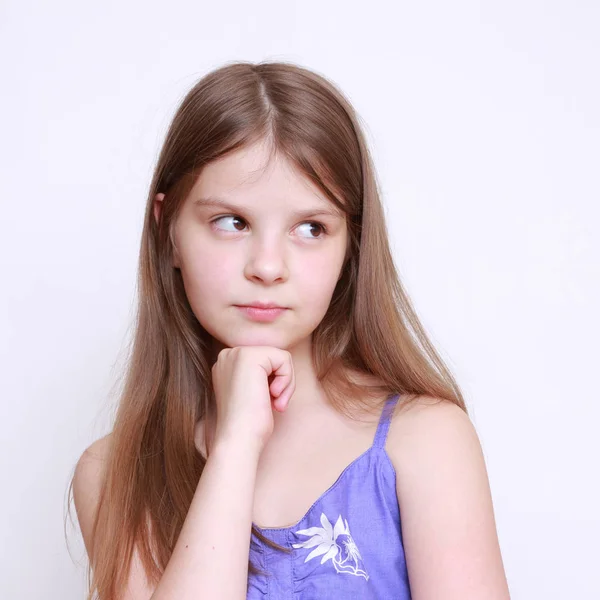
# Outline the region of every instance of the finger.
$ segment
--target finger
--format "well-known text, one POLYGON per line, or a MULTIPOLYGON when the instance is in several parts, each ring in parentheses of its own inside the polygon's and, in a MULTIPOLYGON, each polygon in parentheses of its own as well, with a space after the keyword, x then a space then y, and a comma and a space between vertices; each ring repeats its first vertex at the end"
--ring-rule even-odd
POLYGON ((287 388, 286 388, 277 399, 273 403, 274 408, 280 412, 284 412, 287 407, 289 399, 289 392, 287 388))
POLYGON ((292 372, 292 368, 289 357, 289 353, 285 352, 275 352, 269 351, 265 357, 265 361, 263 365, 268 377, 272 375, 273 379, 269 387, 272 391, 274 396, 279 395, 289 382, 292 372))
POLYGON ((295 372, 293 368, 293 365, 290 360, 290 376, 287 384, 277 400, 277 409, 282 412, 286 410, 290 400, 295 390, 295 372))
POLYGON ((270 387, 270 391, 271 395, 275 398, 279 397, 282 391, 284 386, 284 382, 280 377, 279 379, 275 379, 271 382, 270 387))

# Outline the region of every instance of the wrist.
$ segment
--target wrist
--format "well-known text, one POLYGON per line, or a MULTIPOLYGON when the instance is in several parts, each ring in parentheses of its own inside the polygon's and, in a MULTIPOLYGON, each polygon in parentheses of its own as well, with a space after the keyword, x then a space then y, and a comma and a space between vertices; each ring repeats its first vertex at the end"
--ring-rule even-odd
POLYGON ((247 458, 251 460, 254 459, 258 460, 263 448, 262 442, 257 438, 250 436, 221 432, 216 435, 213 448, 213 453, 222 456, 231 456, 239 460, 247 458))

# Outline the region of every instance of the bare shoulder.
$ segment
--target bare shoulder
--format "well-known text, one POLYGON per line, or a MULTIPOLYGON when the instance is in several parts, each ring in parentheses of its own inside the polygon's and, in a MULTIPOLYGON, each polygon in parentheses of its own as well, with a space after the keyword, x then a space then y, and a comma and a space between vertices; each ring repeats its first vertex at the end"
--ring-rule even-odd
MULTIPOLYGON (((109 447, 112 440, 112 434, 108 434, 92 443, 83 453, 77 463, 73 480, 73 497, 76 510, 87 553, 91 561, 91 534, 106 470, 109 447)), ((145 600, 151 597, 154 590, 153 586, 149 584, 146 573, 142 564, 137 545, 135 545, 129 575, 123 597, 129 600, 145 600)))
POLYGON ((74 479, 74 488, 77 487, 77 491, 82 491, 82 488, 88 488, 90 484, 97 486, 104 473, 105 466, 112 434, 108 434, 95 441, 88 447, 84 450, 77 463, 74 479))
POLYGON ((111 433, 92 443, 82 454, 77 463, 73 479, 73 500, 88 555, 90 555, 91 532, 105 471, 105 467, 111 433))
POLYGON ((439 435, 444 433, 456 435, 460 437, 466 435, 473 441, 477 438, 477 434, 469 416, 462 408, 452 402, 442 399, 422 395, 413 402, 406 404, 398 403, 392 416, 389 435, 389 443, 392 449, 404 444, 427 441, 433 444, 447 444, 448 440, 440 439, 439 435))
POLYGON ((111 432, 95 441, 91 445, 86 448, 80 458, 80 462, 95 461, 105 462, 112 436, 111 432))
POLYGON ((398 474, 405 478, 422 473, 424 468, 433 463, 441 467, 446 463, 446 468, 452 467, 451 461, 457 461, 480 470, 484 465, 481 447, 476 430, 468 414, 459 406, 446 400, 425 396, 405 405, 399 402, 393 414, 386 445, 386 450, 398 474))
MULTIPOLYGON (((87 492, 91 491, 90 488, 98 488, 103 477, 112 433, 94 441, 94 442, 84 450, 77 463, 74 478, 74 496, 78 496, 79 500, 84 500, 88 496, 87 492)), ((75 501, 77 504, 77 497, 75 501)))
POLYGON ((478 435, 468 414, 457 405, 445 400, 425 397, 405 406, 398 405, 391 422, 386 449, 396 472, 396 486, 407 565, 414 597, 426 599, 443 597, 448 600, 468 600, 485 597, 490 600, 506 600, 510 598, 498 541, 492 500, 484 457, 478 435))

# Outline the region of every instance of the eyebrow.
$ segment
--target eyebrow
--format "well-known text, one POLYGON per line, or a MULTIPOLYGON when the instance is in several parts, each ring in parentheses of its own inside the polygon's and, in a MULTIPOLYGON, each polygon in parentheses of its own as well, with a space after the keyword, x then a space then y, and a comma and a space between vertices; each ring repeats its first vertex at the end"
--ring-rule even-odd
MULTIPOLYGON (((214 196, 208 197, 201 197, 193 199, 193 204, 203 207, 218 207, 235 213, 240 212, 251 212, 251 207, 239 206, 231 204, 225 200, 214 196)), ((334 208, 318 207, 308 209, 292 211, 293 217, 303 219, 320 215, 335 217, 343 217, 343 214, 338 210, 334 208)))

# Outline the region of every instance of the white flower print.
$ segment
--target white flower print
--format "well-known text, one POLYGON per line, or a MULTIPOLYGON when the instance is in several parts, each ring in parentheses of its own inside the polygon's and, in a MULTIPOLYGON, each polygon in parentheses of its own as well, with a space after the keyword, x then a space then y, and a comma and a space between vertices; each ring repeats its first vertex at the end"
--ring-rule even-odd
POLYGON ((323 512, 320 517, 321 527, 312 527, 294 532, 299 535, 312 536, 307 541, 293 545, 294 548, 306 548, 317 547, 305 557, 306 562, 317 556, 324 555, 320 564, 324 564, 327 560, 332 559, 332 563, 338 573, 347 573, 364 577, 368 582, 369 576, 365 570, 360 553, 350 533, 347 519, 344 523, 340 514, 334 528, 331 524, 323 512))

